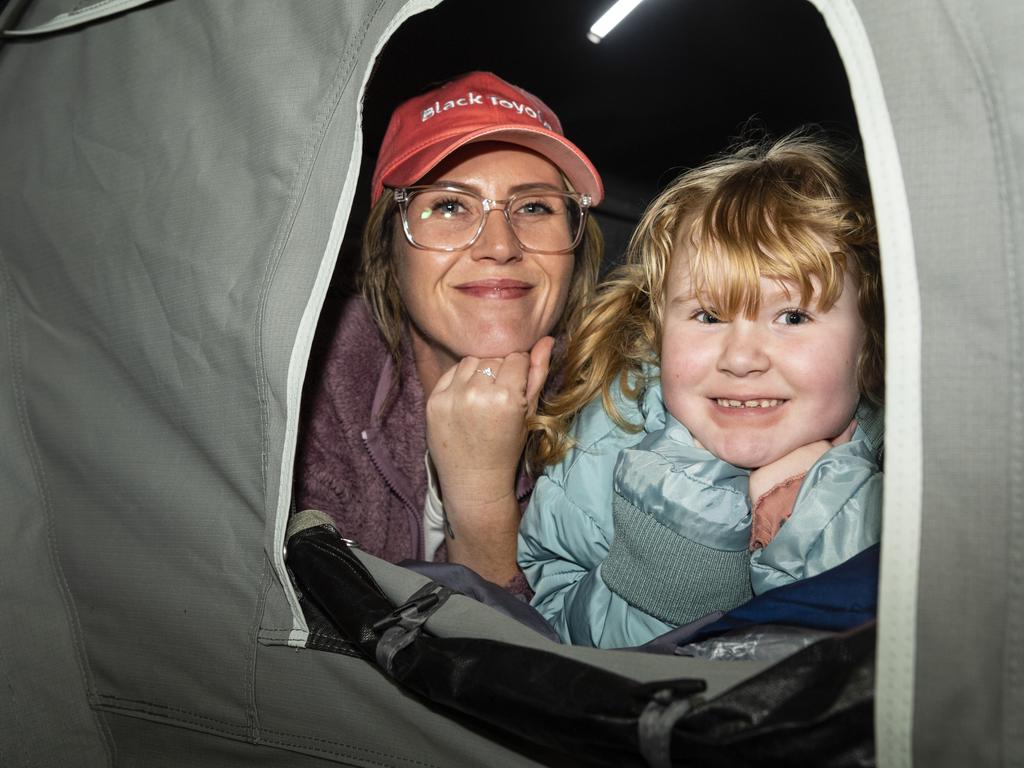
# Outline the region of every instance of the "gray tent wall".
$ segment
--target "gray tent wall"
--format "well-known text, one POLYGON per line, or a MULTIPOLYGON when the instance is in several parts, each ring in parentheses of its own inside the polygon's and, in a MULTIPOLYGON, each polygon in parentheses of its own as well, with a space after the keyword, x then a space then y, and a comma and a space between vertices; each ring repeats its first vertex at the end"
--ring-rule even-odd
MULTIPOLYGON (((0 492, 6 534, 0 542, 0 765, 524 765, 544 757, 518 754, 484 729, 466 729, 403 694, 363 660, 303 649, 306 628, 283 570, 282 546, 300 389, 310 340, 351 204, 361 146, 358 105, 373 59, 398 23, 434 2, 102 2, 59 20, 68 30, 9 42, 0 51, 0 492)), ((889 428, 877 720, 881 765, 1020 765, 1023 758, 1024 525, 1022 514, 1021 284, 1022 55, 1014 45, 1024 31, 1020 4, 817 0, 847 66, 876 194, 885 262, 889 364, 889 428)), ((760 669, 553 646, 467 599, 454 599, 430 622, 435 633, 493 637, 543 647, 642 679, 706 676, 714 693, 760 669)), ((413 593, 422 579, 368 557, 367 564, 394 599, 413 593)), ((68 0, 35 0, 19 28, 37 28, 79 4, 68 0)))
MULTIPOLYGON (((1024 55, 1019 44, 1024 27, 1024 7, 1018 2, 932 2, 858 3, 878 63, 905 186, 905 204, 892 195, 899 171, 880 161, 878 113, 857 108, 875 191, 885 265, 888 355, 887 472, 876 718, 880 758, 885 765, 1024 765, 1024 467, 1021 267, 1024 262, 1024 209, 1021 183, 1024 164, 1024 55)), ((864 80, 846 63, 852 83, 864 80)))

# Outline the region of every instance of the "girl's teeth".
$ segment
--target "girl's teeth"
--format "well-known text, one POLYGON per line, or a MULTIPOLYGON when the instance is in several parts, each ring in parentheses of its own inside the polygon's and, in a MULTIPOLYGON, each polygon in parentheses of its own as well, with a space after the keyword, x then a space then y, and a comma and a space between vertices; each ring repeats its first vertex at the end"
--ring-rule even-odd
POLYGON ((744 407, 750 408, 755 407, 767 408, 779 405, 781 401, 773 399, 766 399, 742 401, 718 398, 716 402, 723 407, 735 408, 744 407))

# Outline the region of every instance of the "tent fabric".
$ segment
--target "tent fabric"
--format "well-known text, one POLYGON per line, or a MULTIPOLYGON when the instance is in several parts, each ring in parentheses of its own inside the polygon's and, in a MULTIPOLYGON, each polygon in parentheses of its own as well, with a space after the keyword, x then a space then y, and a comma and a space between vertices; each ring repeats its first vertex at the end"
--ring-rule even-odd
MULTIPOLYGON (((1024 23, 1024 10, 1017 4, 973 2, 912 2, 890 15, 868 6, 861 8, 883 80, 912 221, 920 306, 920 382, 919 386, 921 489, 919 539, 910 538, 913 527, 902 527, 901 510, 886 507, 880 597, 880 631, 878 736, 881 762, 937 766, 1019 764, 1023 758, 1024 648, 1021 644, 1024 513, 1022 502, 1021 280, 1022 238, 1021 172, 1024 147, 1020 126, 1024 111, 1024 56, 1017 42, 1024 23), (903 757, 888 752, 901 723, 907 723, 911 742, 903 757), (888 703, 911 696, 910 707, 891 708, 888 703), (916 574, 905 570, 904 562, 920 559, 916 574), (887 628, 902 626, 909 631, 901 637, 887 628)), ((887 425, 887 465, 900 450, 891 440, 901 429, 887 425)), ((886 290, 887 312, 903 298, 886 290)), ((909 363, 890 357, 889 372, 909 363)))
POLYGON ((879 237, 886 305, 886 477, 883 500, 883 533, 879 641, 886 651, 878 659, 876 723, 881 764, 907 765, 912 762, 911 724, 914 710, 914 662, 919 550, 922 511, 921 336, 920 292, 914 246, 914 233, 901 158, 902 147, 897 138, 893 115, 904 103, 893 97, 893 87, 900 72, 887 70, 884 55, 896 49, 906 51, 905 37, 912 34, 913 24, 893 24, 888 10, 872 3, 818 3, 846 69, 869 170, 879 237), (896 31, 897 38, 882 46, 880 38, 896 31))
MULTIPOLYGON (((285 568, 284 540, 301 385, 312 336, 354 195, 361 147, 359 104, 377 53, 404 19, 437 3, 431 0, 305 0, 300 3, 180 0, 152 3, 31 0, 18 29, 36 30, 62 14, 82 12, 86 21, 56 32, 6 38, 0 50, 0 504, 5 525, 0 547, 0 765, 552 765, 550 752, 525 748, 486 726, 471 726, 401 690, 365 659, 306 648, 310 630, 285 568)), ((1024 5, 993 0, 814 0, 832 31, 851 81, 878 211, 886 290, 888 358, 886 491, 881 570, 876 731, 880 766, 1004 766, 1024 761, 1024 452, 1022 283, 1024 124, 1024 5)), ((454 595, 427 623, 438 638, 484 638, 564 656, 636 681, 701 678, 712 698, 766 670, 756 661, 733 664, 559 646, 470 599, 454 595)), ((423 576, 356 553, 391 602, 401 603, 424 584, 423 576)))

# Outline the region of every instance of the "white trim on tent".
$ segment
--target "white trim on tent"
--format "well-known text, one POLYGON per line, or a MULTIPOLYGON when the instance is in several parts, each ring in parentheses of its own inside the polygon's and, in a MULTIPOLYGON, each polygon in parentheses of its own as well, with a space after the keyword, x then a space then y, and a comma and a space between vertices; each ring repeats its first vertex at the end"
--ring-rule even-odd
POLYGON ((876 679, 875 733, 878 765, 888 768, 913 765, 912 729, 914 704, 915 641, 922 502, 922 420, 919 394, 921 390, 921 311, 910 213, 897 147, 879 72, 861 17, 851 0, 809 0, 821 11, 845 66, 866 155, 879 234, 886 313, 886 456, 876 679))
POLYGON ((84 25, 115 14, 122 13, 152 2, 154 0, 99 0, 94 3, 56 16, 44 23, 31 28, 6 30, 4 34, 10 36, 27 36, 42 35, 65 30, 84 25))
POLYGON ((296 450, 301 393, 317 323, 334 270, 356 191, 363 144, 362 125, 362 102, 372 69, 372 64, 396 30, 411 16, 435 7, 442 0, 410 0, 394 17, 376 44, 370 66, 363 74, 360 86, 359 111, 350 162, 333 219, 331 230, 309 300, 301 318, 288 369, 285 436, 273 541, 275 550, 271 553, 274 566, 291 608, 294 623, 287 640, 288 645, 303 647, 307 641, 309 630, 286 570, 284 540, 291 507, 294 457, 296 450))

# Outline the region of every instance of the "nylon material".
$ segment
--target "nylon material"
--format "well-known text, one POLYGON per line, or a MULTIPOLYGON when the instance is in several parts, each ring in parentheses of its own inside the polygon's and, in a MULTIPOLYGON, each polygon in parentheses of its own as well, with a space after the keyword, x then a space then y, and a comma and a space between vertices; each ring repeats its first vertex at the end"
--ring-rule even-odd
POLYGON ((796 503, 797 510, 767 547, 753 553, 751 557, 751 575, 755 594, 760 594, 773 588, 821 573, 836 563, 841 563, 880 540, 882 479, 877 475, 867 479, 852 470, 843 477, 828 480, 833 487, 849 489, 850 500, 838 511, 828 497, 812 497, 796 503))
MULTIPOLYGON (((533 498, 556 511, 553 519, 576 519, 579 525, 565 526, 544 525, 534 528, 532 516, 525 516, 520 531, 520 552, 534 552, 534 563, 523 561, 523 568, 535 592, 533 604, 552 625, 562 638, 572 638, 571 626, 597 626, 600 622, 591 622, 585 613, 582 624, 577 619, 584 607, 573 605, 579 595, 584 596, 577 602, 584 603, 601 599, 598 595, 588 594, 595 591, 607 595, 608 591, 596 570, 608 552, 607 534, 590 516, 581 514, 566 497, 563 490, 543 474, 536 484, 533 498), (567 599, 572 610, 564 610, 567 599)), ((610 482, 604 511, 609 525, 611 520, 610 482)), ((606 596, 604 601, 595 604, 603 617, 607 615, 606 596)))
POLYGON ((674 625, 649 613, 640 612, 625 599, 608 588, 601 575, 602 566, 593 575, 595 585, 588 599, 579 601, 573 605, 568 618, 575 630, 588 645, 603 649, 626 648, 635 647, 672 629, 674 625))
MULTIPOLYGON (((1006 642, 1016 645, 1016 639, 999 638, 992 628, 1006 626, 1009 545, 1007 511, 1010 507, 1011 384, 1009 278, 1005 271, 1006 221, 999 190, 1007 158, 1001 157, 993 129, 993 87, 977 60, 993 43, 974 32, 969 5, 960 3, 952 9, 937 8, 926 17, 922 32, 937 43, 905 66, 916 87, 906 107, 928 130, 917 130, 904 158, 916 181, 907 189, 915 206, 916 242, 928 265, 921 275, 925 377, 923 383, 925 465, 924 504, 929 516, 921 537, 921 583, 917 646, 918 668, 915 751, 920 764, 946 766, 999 764, 1003 759, 999 725, 1007 715, 996 691, 1006 691, 1006 642), (959 662, 956 676, 936 676, 932 670, 966 648, 976 649, 959 662), (953 744, 940 736, 953 727, 960 736, 953 744), (960 618, 953 624, 947 620, 951 611, 960 618), (942 50, 956 50, 956 56, 941 55, 942 50)), ((917 127, 908 120, 906 130, 917 127)))
MULTIPOLYGON (((539 569, 544 581, 534 581, 536 592, 534 604, 552 625, 564 641, 590 646, 613 647, 639 644, 640 638, 662 633, 670 627, 654 617, 640 613, 619 596, 611 592, 601 576, 600 561, 591 562, 589 558, 582 558, 589 561, 576 566, 572 560, 542 562, 539 569), (634 643, 628 632, 633 628, 641 633, 634 643)), ((603 532, 594 529, 592 549, 602 551, 601 560, 607 547, 603 532)), ((581 541, 573 544, 575 552, 589 552, 581 541)), ((587 533, 582 527, 575 532, 578 537, 586 537, 587 533)), ((530 568, 527 572, 536 575, 536 568, 530 568)))
MULTIPOLYGON (((601 649, 557 644, 510 618, 481 603, 459 595, 454 595, 427 622, 426 629, 438 637, 464 637, 492 639, 545 650, 558 655, 571 657, 641 681, 647 681, 683 677, 698 677, 706 681, 708 697, 714 696, 765 669, 767 665, 762 662, 739 662, 727 665, 649 653, 610 653, 601 649)), ((392 601, 398 604, 427 581, 424 577, 357 550, 352 551, 392 601)))
MULTIPOLYGON (((886 305, 887 445, 879 616, 879 651, 875 726, 879 764, 893 768, 912 765, 912 724, 914 707, 915 651, 922 501, 922 420, 920 399, 921 383, 921 319, 913 234, 899 151, 875 55, 858 8, 849 0, 810 0, 823 14, 847 72, 870 176, 882 257, 883 287, 886 305)), ((911 29, 914 14, 906 5, 864 1, 863 6, 881 42, 888 31, 911 29), (907 24, 896 23, 899 13, 907 24)), ((898 65, 887 67, 892 76, 891 89, 903 70, 898 65)), ((906 51, 905 40, 893 44, 893 50, 906 51)), ((897 92, 901 99, 910 93, 897 92)))
POLYGON ((668 631, 672 626, 656 616, 639 611, 624 598, 610 589, 602 576, 603 564, 582 578, 577 588, 578 597, 569 604, 568 608, 553 620, 548 619, 565 642, 580 646, 603 648, 619 648, 636 646, 648 639, 668 631))
MULTIPOLYGON (((286 418, 284 428, 284 440, 279 471, 278 495, 269 550, 278 581, 282 588, 292 616, 293 628, 291 643, 304 642, 308 634, 308 628, 295 592, 288 577, 284 559, 285 530, 291 508, 293 476, 302 390, 318 317, 328 290, 354 196, 362 147, 362 133, 360 125, 354 133, 350 161, 326 247, 313 285, 313 289, 302 315, 289 362, 286 389, 286 418)), ((365 72, 360 91, 360 105, 369 73, 365 72)))
MULTIPOLYGON (((119 647, 124 640, 126 612, 136 622, 141 614, 125 607, 135 593, 150 619, 181 614, 176 604, 185 603, 188 612, 161 632, 141 633, 133 651, 148 655, 146 668, 166 668, 175 647, 186 647, 201 631, 224 632, 231 626, 231 611, 218 604, 208 624, 194 623, 210 595, 210 583, 231 590, 247 573, 239 564, 226 572, 219 558, 229 559, 246 548, 232 522, 219 511, 236 505, 234 491, 211 487, 209 481, 181 485, 179 477, 205 478, 208 457, 194 441, 185 419, 173 420, 169 406, 163 415, 158 411, 168 400, 135 387, 142 369, 131 370, 129 358, 113 360, 90 345, 52 345, 31 325, 33 355, 31 376, 43 386, 31 386, 30 409, 46 451, 46 459, 64 561, 76 596, 86 597, 81 603, 84 634, 99 649, 119 647), (202 509, 215 508, 207 520, 193 527, 175 520, 168 530, 160 531, 153 510, 166 509, 167 500, 202 509), (188 574, 191 578, 179 578, 173 595, 162 589, 166 573, 188 574), (217 559, 194 558, 219 536, 217 559), (132 554, 145 551, 145 565, 132 568, 132 554), (99 524, 116 510, 120 511, 118 525, 99 524), (160 441, 146 438, 161 433, 160 441)), ((98 661, 93 666, 99 686, 131 684, 130 666, 122 656, 112 653, 110 666, 98 661)), ((182 675, 177 682, 186 697, 191 685, 210 686, 218 675, 203 672, 201 680, 182 675)), ((201 419, 207 400, 197 399, 188 414, 201 419)), ((109 340, 107 346, 120 345, 123 334, 109 340)))
MULTIPOLYGON (((520 550, 522 563, 536 593, 534 604, 563 636, 582 643, 616 647, 640 644, 670 627, 636 609, 620 597, 612 594, 596 569, 606 555, 613 530, 611 477, 619 448, 635 444, 644 434, 630 434, 615 426, 599 403, 586 408, 574 427, 574 436, 585 439, 562 463, 549 468, 549 474, 539 478, 531 507, 527 509, 520 527, 520 550), (595 439, 601 443, 601 451, 590 452, 595 439), (542 515, 536 511, 542 506, 547 511, 542 515)), ((652 382, 642 400, 646 423, 656 429, 664 416, 659 384, 652 382)), ((747 532, 743 532, 738 548, 745 558, 747 532)), ((635 405, 623 415, 634 420, 640 416, 635 405)), ((626 400, 613 390, 617 401, 626 400)))
MULTIPOLYGON (((17 29, 9 30, 4 34, 14 36, 23 36, 40 35, 70 29, 103 19, 109 16, 121 13, 152 2, 154 0, 100 0, 80 8, 76 2, 74 8, 67 12, 59 14, 46 22, 30 28, 21 27, 17 29)), ((69 0, 65 5, 73 5, 69 0)))
POLYGON ((618 439, 610 446, 606 436, 600 436, 589 444, 575 446, 561 463, 555 467, 565 467, 565 474, 572 472, 574 460, 583 453, 608 453, 616 458, 621 447, 634 445, 644 437, 644 432, 653 432, 665 427, 665 409, 662 401, 660 380, 654 379, 645 387, 639 402, 625 397, 617 387, 613 389, 612 398, 622 417, 630 424, 643 425, 643 430, 635 433, 622 434, 621 430, 604 411, 585 411, 578 416, 571 429, 571 435, 587 434, 596 428, 590 424, 596 421, 598 430, 602 423, 606 424, 608 433, 614 433, 618 439))
MULTIPOLYGON (((587 507, 586 512, 576 507, 566 492, 554 479, 564 465, 556 465, 551 476, 540 476, 533 498, 550 510, 551 514, 540 517, 527 511, 520 528, 520 550, 524 567, 535 591, 534 605, 555 627, 563 639, 590 645, 634 645, 640 643, 640 636, 633 642, 611 627, 645 627, 658 620, 643 615, 609 590, 602 578, 598 567, 607 554, 612 522, 612 482, 575 484, 586 492, 596 494, 596 505, 587 507), (636 619, 630 622, 629 612, 637 614, 636 619)), ((600 456, 601 474, 609 478, 616 453, 609 451, 600 456)), ((656 634, 668 628, 665 624, 658 622, 656 634)), ((598 422, 598 432, 603 422, 598 422)))
POLYGON ((740 539, 744 544, 749 534, 750 520, 747 487, 749 471, 728 464, 716 458, 709 452, 694 446, 689 431, 670 414, 666 414, 666 432, 650 435, 638 444, 636 451, 624 450, 617 461, 615 487, 617 492, 635 503, 649 514, 680 535, 718 549, 735 550, 740 539), (665 455, 655 455, 647 451, 656 450, 665 455), (660 479, 651 484, 652 476, 660 479))
MULTIPOLYGON (((157 382, 188 378, 188 373, 208 375, 208 370, 236 366, 244 344, 225 345, 217 350, 209 342, 218 331, 230 329, 241 337, 247 332, 243 319, 251 312, 252 298, 242 299, 247 271, 242 265, 253 258, 251 253, 238 251, 246 233, 263 240, 270 232, 263 233, 226 208, 213 181, 226 178, 236 195, 244 188, 247 196, 240 208, 253 211, 263 221, 266 206, 256 199, 257 177, 264 177, 265 184, 278 175, 266 168, 253 168, 251 174, 237 173, 236 159, 265 155, 241 139, 240 156, 215 160, 202 156, 202 146, 210 137, 191 124, 199 116, 234 114, 216 99, 204 100, 204 89, 197 87, 181 110, 172 95, 170 108, 164 113, 150 105, 133 111, 130 105, 122 109, 114 131, 95 123, 88 111, 80 110, 72 121, 76 161, 109 197, 75 201, 83 231, 70 239, 76 243, 93 242, 101 258, 113 261, 128 254, 135 263, 119 264, 108 273, 92 264, 95 283, 84 292, 100 296, 99 317, 112 297, 130 301, 133 310, 118 314, 125 326, 99 335, 117 339, 131 335, 136 315, 153 314, 146 321, 152 324, 162 310, 165 323, 166 346, 149 356, 157 382), (126 207, 136 212, 145 226, 125 221, 118 225, 130 229, 120 242, 102 242, 93 233, 105 207, 126 207), (140 160, 153 145, 162 147, 161 154, 176 159, 171 165, 160 156, 146 168, 140 160), (155 215, 148 209, 154 187, 170 193, 155 215), (194 215, 196 207, 229 225, 203 226, 210 219, 194 215), (132 130, 154 116, 161 127, 154 131, 132 130), (234 268, 223 270, 223 261, 233 250, 239 253, 234 268), (180 138, 171 127, 183 121, 189 126, 180 138), (209 170, 183 174, 185 167, 209 170), (187 371, 182 373, 165 366, 176 364, 187 371), (213 358, 231 349, 224 361, 213 358), (184 300, 184 311, 176 311, 184 300)), ((102 69, 96 79, 123 79, 115 66, 102 69)), ((245 135, 230 124, 216 128, 211 133, 245 135)), ((200 78, 202 56, 188 56, 196 61, 200 78)))
MULTIPOLYGON (((198 768, 335 768, 340 765, 367 768, 445 768, 453 765, 470 764, 474 749, 491 764, 502 766, 531 765, 522 758, 516 763, 513 753, 480 737, 472 740, 426 708, 419 707, 422 726, 443 729, 451 739, 450 745, 441 745, 417 732, 417 719, 402 707, 404 697, 399 691, 379 695, 361 678, 359 666, 383 688, 381 673, 365 662, 321 651, 301 654, 330 660, 345 659, 353 666, 303 665, 296 651, 277 647, 287 658, 274 664, 276 690, 261 699, 260 710, 269 714, 269 723, 261 730, 258 744, 223 733, 216 722, 179 728, 160 719, 146 720, 129 713, 106 713, 122 755, 130 756, 135 766, 164 766, 185 756, 198 768), (402 740, 368 734, 383 729, 339 727, 339 723, 363 722, 392 723, 402 731, 402 740), (365 707, 360 709, 345 696, 337 696, 337 680, 344 679, 365 707), (313 687, 300 678, 301 674, 318 676, 325 682, 313 687), (333 717, 332 727, 320 726, 320 713, 333 717), (289 713, 278 701, 282 698, 294 708, 289 713), (282 667, 296 671, 295 675, 284 675, 282 667), (324 702, 320 708, 310 706, 310 701, 324 702), (296 689, 303 696, 287 694, 296 689)), ((261 663, 266 665, 265 654, 261 653, 261 663)))
MULTIPOLYGON (((549 551, 559 556, 564 562, 548 560, 542 564, 528 565, 526 570, 537 589, 540 573, 553 575, 552 587, 582 578, 578 568, 595 569, 607 553, 608 532, 612 530, 612 474, 620 449, 634 445, 644 437, 643 433, 627 433, 615 426, 603 408, 585 410, 577 419, 570 433, 575 436, 597 434, 597 438, 573 447, 562 462, 551 467, 538 478, 532 497, 537 503, 563 510, 565 514, 539 520, 528 508, 520 527, 520 547, 535 552, 549 551), (600 466, 595 475, 606 478, 604 482, 577 483, 578 498, 571 500, 566 496, 563 483, 570 482, 576 471, 587 471, 587 464, 599 459, 600 466), (579 525, 556 525, 562 519, 578 519, 579 525), (576 463, 585 457, 587 461, 576 463)), ((646 420, 653 428, 663 417, 659 385, 655 383, 645 392, 644 403, 648 407, 646 420)), ((616 390, 614 395, 624 417, 634 422, 643 418, 635 402, 624 400, 616 390)), ((556 596, 545 611, 550 618, 560 609, 562 598, 556 596)))
MULTIPOLYGON (((873 448, 863 431, 857 427, 851 441, 831 448, 810 468, 801 485, 801 489, 794 503, 794 510, 824 494, 817 487, 824 483, 834 484, 842 489, 841 498, 853 497, 865 482, 882 473, 876 462, 873 448)), ((827 503, 821 504, 827 510, 829 505, 827 503)), ((832 514, 838 512, 833 509, 832 514)))
POLYGON ((0 725, 0 762, 6 765, 43 765, 60 763, 69 754, 75 754, 82 765, 105 765, 111 758, 103 724, 88 705, 88 676, 74 608, 70 601, 61 565, 55 551, 53 510, 33 426, 25 408, 26 388, 23 377, 25 348, 22 338, 23 307, 6 263, 8 254, 0 247, 0 367, 6 374, 0 377, 0 431, 6 442, 0 469, 0 509, 4 509, 5 535, 0 543, 0 591, 7 620, 0 622, 0 725), (59 721, 60 730, 44 726, 59 721))
POLYGON ((319 76, 308 74, 319 55, 302 56, 283 40, 296 36, 310 46, 338 48, 311 4, 294 25, 276 23, 272 13, 237 12, 232 6, 169 3, 76 33, 4 49, 6 106, 40 126, 32 135, 10 137, 3 178, 42 180, 10 196, 49 216, 43 236, 29 228, 3 226, 26 256, 18 266, 40 321, 31 327, 32 366, 31 409, 45 443, 66 566, 82 611, 84 633, 101 693, 193 710, 196 716, 238 722, 247 710, 246 684, 264 573, 260 423, 255 407, 252 331, 256 291, 306 130, 319 76), (196 638, 207 638, 214 657, 198 667, 193 662, 196 638), (46 263, 39 241, 57 243, 59 258, 46 263), (231 34, 231 50, 218 57, 211 41, 231 34), (164 83, 160 100, 149 99, 156 81, 164 83), (59 333, 69 340, 63 345, 50 343, 59 333))
MULTIPOLYGON (((26 195, 39 202, 33 209, 66 209, 62 228, 55 228, 52 214, 37 220, 29 207, 21 222, 36 225, 22 233, 24 238, 47 241, 49 259, 34 262, 25 274, 29 302, 56 337, 66 337, 71 345, 90 343, 103 346, 102 355, 116 356, 125 373, 143 379, 151 372, 150 388, 171 390, 187 385, 189 378, 198 379, 207 387, 209 375, 227 376, 241 358, 236 347, 216 348, 208 342, 219 333, 243 335, 244 327, 237 319, 246 309, 235 302, 238 276, 222 281, 207 263, 208 255, 195 254, 173 234, 179 229, 165 211, 146 220, 156 228, 148 234, 139 230, 117 232, 103 221, 105 207, 120 207, 125 200, 86 191, 71 192, 52 179, 47 190, 27 184, 26 195), (136 345, 132 337, 144 332, 146 344, 136 345), (162 259, 162 242, 175 244, 162 259), (90 258, 83 258, 84 249, 91 249, 90 258), (141 370, 134 361, 145 361, 141 370)), ((139 192, 138 158, 73 134, 72 144, 77 150, 70 173, 87 165, 96 185, 131 196, 139 192), (91 169, 108 166, 105 180, 91 169), (121 177, 115 169, 136 168, 121 177)), ((45 173, 58 174, 53 163, 45 173)))
MULTIPOLYGON (((650 697, 667 688, 680 700, 707 690, 703 680, 674 677, 672 681, 641 685, 600 668, 512 644, 425 635, 393 658, 394 677, 412 692, 441 708, 498 728, 519 744, 533 745, 578 759, 618 765, 635 760, 638 719, 650 697)), ((698 707, 671 733, 680 753, 702 765, 727 756, 742 764, 755 762, 754 755, 773 763, 788 759, 799 764, 836 765, 864 764, 870 754, 871 670, 874 625, 859 632, 822 642, 720 698, 705 703, 703 697, 690 701, 698 707)), ((372 584, 356 576, 354 553, 338 545, 337 535, 320 528, 291 541, 289 562, 307 595, 313 595, 346 635, 359 638, 364 654, 375 651, 377 619, 394 614, 390 603, 381 600, 372 584), (363 611, 349 611, 354 603, 363 611)), ((645 654, 619 654, 635 659, 645 654)), ((549 755, 548 764, 562 763, 549 755)))
MULTIPOLYGON (((664 428, 666 424, 666 416, 668 412, 663 401, 660 377, 660 369, 656 379, 648 379, 643 385, 643 389, 637 401, 630 400, 631 407, 638 410, 643 420, 644 430, 648 433, 652 433, 664 428)), ((656 369, 651 366, 645 365, 643 369, 644 375, 649 377, 656 369)))
MULTIPOLYGON (((928 169, 930 185, 950 185, 970 196, 972 220, 968 230, 937 216, 921 239, 936 261, 923 283, 926 293, 926 359, 934 370, 925 393, 926 414, 933 415, 926 431, 928 445, 955 445, 962 461, 939 451, 929 463, 935 474, 928 477, 926 504, 937 509, 937 524, 924 530, 925 576, 942 585, 921 598, 925 607, 921 623, 922 670, 964 647, 980 649, 965 661, 958 677, 928 679, 920 698, 928 704, 919 711, 920 759, 950 766, 966 760, 995 763, 1005 759, 1005 745, 1000 743, 1000 726, 1019 732, 1021 713, 1005 706, 1011 689, 1010 655, 1019 644, 1010 630, 1014 556, 1020 557, 1013 542, 1014 476, 1012 452, 1019 446, 1020 432, 1013 427, 1020 399, 1013 387, 1021 366, 1014 364, 1014 334, 1019 335, 1019 318, 1014 318, 1020 287, 1014 288, 1010 267, 1019 256, 1012 242, 1011 218, 1020 211, 1008 210, 1007 178, 1019 164, 1006 151, 1005 131, 998 123, 1015 122, 1021 113, 1004 113, 999 80, 992 77, 986 62, 999 45, 975 27, 974 6, 963 4, 947 8, 936 40, 950 40, 962 53, 932 87, 960 100, 958 111, 948 116, 932 140, 936 146, 952 140, 964 143, 963 150, 934 168, 925 165, 928 143, 915 159, 928 169), (938 722, 949 723, 952 717, 965 739, 953 747, 931 736, 938 722), (963 622, 940 630, 942 614, 953 606, 961 614, 965 604, 971 607, 963 622), (993 255, 974 258, 978 266, 953 280, 963 253, 993 255), (959 328, 950 319, 958 315, 965 321, 959 328), (966 568, 967 578, 948 578, 966 568), (964 403, 946 415, 950 402, 964 403), (986 341, 980 350, 974 346, 979 335, 986 341), (1003 627, 1001 642, 993 627, 1003 627)), ((951 194, 943 205, 963 207, 962 198, 951 194)), ((939 107, 923 104, 922 112, 932 115, 939 107)))
POLYGON ((1006 586, 1005 626, 1003 634, 1002 717, 1003 752, 1009 765, 1024 766, 1024 648, 1018 640, 1024 633, 1024 377, 1021 306, 1024 302, 1024 288, 1020 276, 1024 227, 1021 170, 1024 157, 1024 130, 1022 126, 1024 95, 1020 73, 1024 71, 1024 54, 1018 42, 1024 25, 1024 6, 1017 4, 986 5, 974 2, 965 5, 962 12, 971 19, 970 30, 979 69, 991 94, 992 108, 991 133, 1000 158, 994 166, 999 179, 1000 202, 1003 221, 1005 283, 1008 301, 1009 367, 1010 406, 1007 419, 1009 447, 1005 454, 1008 464, 1009 495, 1006 570, 1001 577, 1006 586))
MULTIPOLYGON (((283 447, 277 472, 276 503, 272 508, 268 503, 268 514, 273 514, 274 522, 268 529, 270 536, 267 549, 290 611, 294 630, 302 636, 307 632, 307 627, 285 567, 283 555, 284 531, 291 505, 293 471, 302 389, 317 322, 331 279, 355 194, 362 149, 362 101, 374 62, 393 32, 410 16, 436 6, 441 0, 415 0, 404 4, 389 20, 386 26, 374 39, 372 50, 360 49, 362 67, 358 90, 351 89, 351 81, 346 85, 354 100, 355 114, 351 130, 343 131, 350 150, 343 184, 330 219, 327 241, 320 255, 311 288, 302 306, 295 337, 288 352, 287 375, 283 397, 283 447)), ((389 18, 379 7, 367 22, 364 32, 378 19, 389 18)), ((317 181, 329 187, 337 182, 331 174, 323 174, 317 181)), ((323 213, 330 213, 330 208, 324 208, 323 213)), ((339 130, 334 117, 335 132, 339 130)))
POLYGON ((18 23, 20 27, 28 27, 40 25, 47 22, 56 16, 70 11, 78 4, 80 0, 29 0, 23 9, 18 23))
MULTIPOLYGON (((521 535, 566 560, 573 560, 572 554, 576 554, 579 565, 591 568, 596 567, 604 558, 607 553, 607 537, 588 514, 580 517, 581 526, 575 527, 564 526, 553 530, 546 528, 535 533, 532 529, 521 530, 521 535), (584 547, 584 542, 590 545, 584 547)), ((539 500, 550 505, 549 498, 555 500, 556 508, 565 509, 566 514, 573 514, 577 512, 570 501, 565 498, 563 489, 546 476, 541 476, 534 488, 534 498, 540 493, 539 500)), ((601 499, 607 501, 607 514, 610 521, 612 496, 610 487, 601 499)), ((551 567, 562 567, 558 562, 551 567)), ((602 509, 598 507, 587 507, 594 509, 602 509)))

